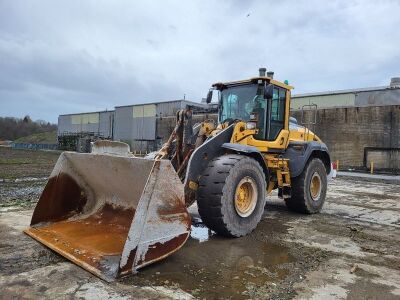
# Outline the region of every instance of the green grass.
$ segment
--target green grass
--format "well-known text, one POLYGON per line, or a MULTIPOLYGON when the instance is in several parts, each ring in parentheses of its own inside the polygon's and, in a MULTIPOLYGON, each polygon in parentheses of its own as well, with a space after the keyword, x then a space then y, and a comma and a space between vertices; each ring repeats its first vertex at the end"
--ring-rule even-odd
POLYGON ((4 173, 0 171, 0 182, 1 180, 1 179, 12 180, 19 178, 20 177, 13 174, 10 174, 7 172, 4 173))
POLYGON ((14 165, 23 164, 28 164, 32 163, 28 160, 26 159, 14 158, 12 159, 0 159, 0 165, 2 164, 6 164, 10 165, 10 164, 14 165))
POLYGON ((19 138, 13 142, 20 143, 39 143, 50 144, 57 143, 57 132, 55 131, 50 131, 52 132, 47 132, 29 135, 29 136, 19 138))
MULTIPOLYGON (((60 154, 58 151, 39 151, 19 149, 0 147, 0 179, 12 179, 28 177, 36 177, 36 178, 49 176, 60 154)), ((0 191, 2 188, 0 185, 0 191)))

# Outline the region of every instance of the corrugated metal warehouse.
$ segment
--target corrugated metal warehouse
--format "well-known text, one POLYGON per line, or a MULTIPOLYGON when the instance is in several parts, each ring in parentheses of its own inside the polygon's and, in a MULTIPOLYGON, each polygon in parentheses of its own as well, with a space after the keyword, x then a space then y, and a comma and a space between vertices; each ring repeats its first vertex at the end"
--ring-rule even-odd
POLYGON ((58 118, 58 136, 65 134, 69 134, 80 133, 84 132, 91 133, 101 136, 105 138, 112 138, 113 134, 114 111, 101 111, 99 112, 95 112, 76 114, 72 114, 60 115, 58 118))
POLYGON ((199 110, 204 110, 207 105, 185 100, 175 100, 171 101, 123 106, 115 107, 114 139, 126 142, 131 145, 132 151, 152 151, 160 147, 167 137, 158 133, 157 130, 157 121, 164 118, 175 118, 176 112, 179 110, 184 108, 188 105, 192 106, 194 111, 199 110))
POLYGON ((174 118, 177 111, 184 108, 188 105, 192 107, 194 111, 203 111, 207 105, 186 100, 174 100, 172 101, 160 102, 120 106, 116 106, 114 111, 106 111, 76 114, 60 115, 58 119, 58 136, 76 134, 88 133, 92 135, 114 140, 123 141, 130 144, 132 151, 152 151, 160 147, 167 137, 163 129, 159 134, 157 131, 157 122, 163 119, 170 118, 174 118))

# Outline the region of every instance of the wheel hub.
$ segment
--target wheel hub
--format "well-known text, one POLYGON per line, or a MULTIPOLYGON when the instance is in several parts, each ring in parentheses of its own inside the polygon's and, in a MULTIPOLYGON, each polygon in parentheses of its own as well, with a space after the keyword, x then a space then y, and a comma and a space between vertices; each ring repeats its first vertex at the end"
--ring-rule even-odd
POLYGON ((246 217, 250 215, 254 210, 256 206, 257 200, 257 195, 258 197, 257 191, 256 184, 253 178, 246 176, 239 183, 236 188, 234 203, 235 203, 235 208, 238 215, 242 217, 246 217))
POLYGON ((321 193, 322 185, 321 178, 317 172, 316 172, 312 175, 310 185, 310 192, 311 198, 315 201, 319 200, 321 193))

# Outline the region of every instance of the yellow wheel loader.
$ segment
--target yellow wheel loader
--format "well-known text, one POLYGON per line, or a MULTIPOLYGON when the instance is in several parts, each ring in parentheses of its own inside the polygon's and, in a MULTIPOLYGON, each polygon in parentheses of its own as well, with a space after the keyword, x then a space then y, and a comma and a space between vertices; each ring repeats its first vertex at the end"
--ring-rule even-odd
POLYGON ((231 237, 240 237, 253 231, 261 219, 266 201, 266 195, 277 189, 279 197, 283 199, 290 210, 310 214, 319 212, 324 204, 327 187, 327 176, 331 171, 331 162, 327 147, 314 133, 290 119, 289 115, 292 86, 273 79, 273 73, 261 68, 259 76, 246 80, 214 84, 208 93, 207 103, 218 94, 218 122, 210 120, 192 126, 192 112, 190 107, 178 112, 176 126, 167 142, 152 159, 135 157, 130 152, 127 144, 103 141, 94 143, 92 153, 87 154, 67 152, 61 154, 33 213, 31 226, 24 232, 94 274, 108 281, 124 275, 137 272, 140 268, 165 257, 182 247, 190 234, 191 222, 187 207, 197 201, 199 214, 206 225, 218 234, 231 237))

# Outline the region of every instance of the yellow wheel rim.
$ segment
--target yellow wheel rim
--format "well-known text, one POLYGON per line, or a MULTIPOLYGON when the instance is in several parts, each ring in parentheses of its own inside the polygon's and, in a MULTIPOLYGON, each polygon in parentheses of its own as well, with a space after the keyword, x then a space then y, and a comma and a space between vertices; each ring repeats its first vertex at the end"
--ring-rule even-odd
POLYGON ((258 195, 257 188, 255 181, 250 177, 246 176, 240 181, 236 188, 234 202, 236 211, 240 217, 246 217, 250 215, 254 210, 256 206, 257 200, 258 195))
POLYGON ((321 192, 322 182, 321 184, 321 179, 318 173, 316 171, 312 176, 310 184, 310 194, 313 200, 315 201, 319 200, 319 199, 321 192))

